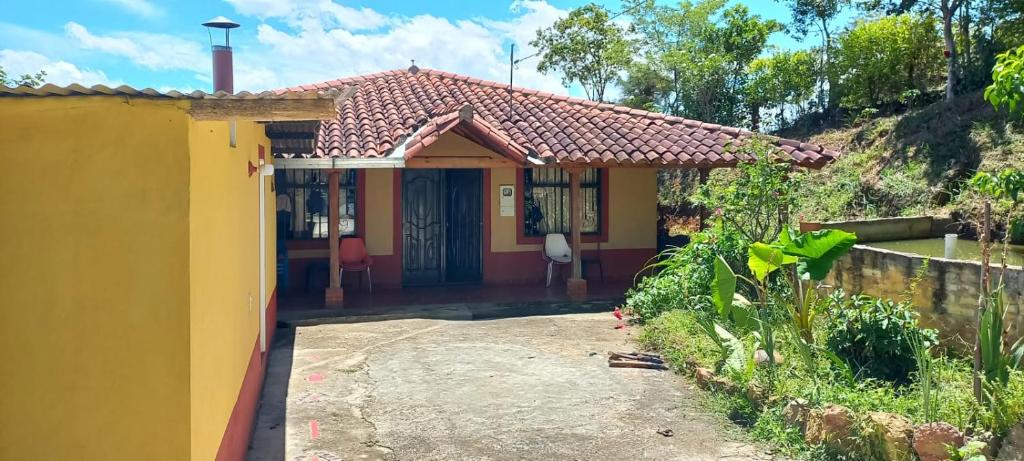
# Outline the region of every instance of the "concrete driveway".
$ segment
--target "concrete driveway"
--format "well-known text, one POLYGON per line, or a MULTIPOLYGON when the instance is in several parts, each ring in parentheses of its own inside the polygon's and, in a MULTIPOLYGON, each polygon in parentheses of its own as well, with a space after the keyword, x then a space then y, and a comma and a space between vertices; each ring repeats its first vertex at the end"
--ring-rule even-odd
POLYGON ((762 450, 724 434, 729 423, 700 409, 694 387, 671 372, 607 368, 606 351, 635 350, 627 331, 614 329, 615 321, 609 314, 572 314, 487 320, 408 319, 341 324, 325 324, 278 330, 249 458, 253 460, 454 459, 632 460, 639 459, 770 459, 762 450), (672 438, 657 434, 671 428, 672 438))

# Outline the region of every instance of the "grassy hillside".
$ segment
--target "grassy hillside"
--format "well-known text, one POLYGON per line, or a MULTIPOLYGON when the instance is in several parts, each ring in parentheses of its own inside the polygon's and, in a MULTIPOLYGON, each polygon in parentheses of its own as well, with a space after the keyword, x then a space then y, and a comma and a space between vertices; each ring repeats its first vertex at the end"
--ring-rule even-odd
POLYGON ((800 213, 807 220, 830 220, 859 217, 883 217, 950 213, 968 220, 973 217, 978 202, 970 191, 961 191, 964 182, 979 170, 996 171, 1009 166, 1024 168, 1024 121, 1012 122, 992 109, 979 92, 963 96, 950 103, 938 103, 902 114, 876 118, 852 127, 814 132, 789 131, 781 135, 828 146, 841 151, 844 155, 834 164, 806 177, 800 213))

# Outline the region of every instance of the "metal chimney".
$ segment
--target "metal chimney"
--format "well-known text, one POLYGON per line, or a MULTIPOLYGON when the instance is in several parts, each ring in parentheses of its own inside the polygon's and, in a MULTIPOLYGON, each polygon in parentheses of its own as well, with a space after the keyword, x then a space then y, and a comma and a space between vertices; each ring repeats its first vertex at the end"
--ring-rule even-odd
POLYGON ((234 93, 233 82, 233 58, 232 49, 230 45, 230 29, 237 28, 241 25, 222 16, 218 16, 202 24, 203 26, 207 27, 210 38, 212 53, 214 92, 220 91, 224 91, 228 93, 234 93), (212 29, 224 29, 224 45, 217 45, 213 44, 212 33, 212 29))

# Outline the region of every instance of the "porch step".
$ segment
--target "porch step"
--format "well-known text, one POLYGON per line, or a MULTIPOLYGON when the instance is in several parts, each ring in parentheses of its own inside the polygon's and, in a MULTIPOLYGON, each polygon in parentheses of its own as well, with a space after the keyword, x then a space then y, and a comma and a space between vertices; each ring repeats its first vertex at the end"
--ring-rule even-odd
POLYGON ((278 327, 282 328, 337 323, 355 323, 385 321, 415 318, 458 321, 498 319, 502 318, 610 312, 622 303, 622 298, 617 299, 595 300, 579 303, 564 301, 547 301, 512 303, 453 303, 375 308, 343 309, 321 309, 290 311, 279 311, 278 327))

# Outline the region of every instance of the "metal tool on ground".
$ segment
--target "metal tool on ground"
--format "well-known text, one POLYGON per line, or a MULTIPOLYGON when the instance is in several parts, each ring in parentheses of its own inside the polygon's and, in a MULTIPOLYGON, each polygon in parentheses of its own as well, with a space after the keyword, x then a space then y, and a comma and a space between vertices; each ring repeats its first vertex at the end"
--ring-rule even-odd
POLYGON ((659 355, 653 354, 636 352, 628 353, 610 351, 608 361, 609 367, 618 368, 638 368, 662 370, 667 370, 668 368, 664 361, 659 355))

